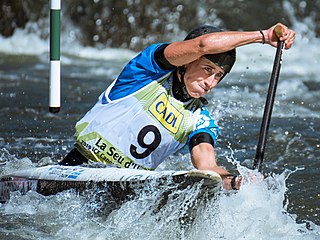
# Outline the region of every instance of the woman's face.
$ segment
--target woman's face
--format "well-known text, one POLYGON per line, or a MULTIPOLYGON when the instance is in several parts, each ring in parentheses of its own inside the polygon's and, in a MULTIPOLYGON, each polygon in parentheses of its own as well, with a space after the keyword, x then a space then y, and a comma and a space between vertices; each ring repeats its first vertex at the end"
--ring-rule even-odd
POLYGON ((197 60, 186 65, 185 66, 184 82, 186 86, 187 91, 190 96, 194 98, 198 98, 202 97, 207 94, 217 85, 224 75, 225 71, 206 58, 202 57, 197 60))

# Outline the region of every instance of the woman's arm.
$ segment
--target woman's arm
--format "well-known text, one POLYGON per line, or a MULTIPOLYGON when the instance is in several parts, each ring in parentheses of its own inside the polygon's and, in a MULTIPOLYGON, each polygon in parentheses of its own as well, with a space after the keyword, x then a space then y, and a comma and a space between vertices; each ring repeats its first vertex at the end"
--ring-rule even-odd
POLYGON ((266 43, 272 46, 277 47, 278 38, 275 32, 274 33, 274 28, 279 25, 282 27, 283 32, 283 36, 278 39, 285 42, 286 49, 288 49, 292 46, 295 36, 295 32, 291 30, 283 24, 278 23, 266 30, 261 31, 245 31, 247 32, 236 31, 218 32, 206 34, 193 39, 178 42, 174 42, 167 46, 164 52, 165 58, 173 65, 178 66, 182 66, 189 63, 194 61, 203 55, 208 54, 215 54, 225 52, 241 46, 253 43, 266 43))
MULTIPOLYGON (((228 190, 231 190, 232 188, 231 182, 234 176, 232 175, 226 170, 218 166, 216 162, 216 157, 214 149, 212 145, 208 143, 200 143, 192 148, 191 153, 191 159, 194 166, 196 168, 200 170, 209 170, 217 172, 222 178, 223 182, 223 187, 228 190)), ((235 186, 233 186, 237 189, 240 189, 241 181, 241 177, 238 177, 235 182, 235 186)))

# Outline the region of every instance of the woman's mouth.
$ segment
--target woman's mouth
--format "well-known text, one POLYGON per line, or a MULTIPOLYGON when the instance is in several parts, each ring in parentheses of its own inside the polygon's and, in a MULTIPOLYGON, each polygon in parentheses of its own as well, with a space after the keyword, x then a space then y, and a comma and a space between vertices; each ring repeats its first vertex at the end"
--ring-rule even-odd
POLYGON ((201 86, 199 87, 203 89, 205 93, 211 92, 210 91, 211 89, 206 87, 202 85, 198 85, 201 86))

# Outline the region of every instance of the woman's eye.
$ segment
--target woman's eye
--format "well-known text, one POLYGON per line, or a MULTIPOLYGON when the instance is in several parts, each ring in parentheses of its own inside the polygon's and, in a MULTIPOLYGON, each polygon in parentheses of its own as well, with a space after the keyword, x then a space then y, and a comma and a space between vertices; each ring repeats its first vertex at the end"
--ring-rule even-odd
POLYGON ((205 69, 208 73, 212 73, 213 71, 213 69, 209 67, 205 67, 205 69))
POLYGON ((220 73, 216 73, 216 77, 220 79, 220 78, 224 75, 220 73))

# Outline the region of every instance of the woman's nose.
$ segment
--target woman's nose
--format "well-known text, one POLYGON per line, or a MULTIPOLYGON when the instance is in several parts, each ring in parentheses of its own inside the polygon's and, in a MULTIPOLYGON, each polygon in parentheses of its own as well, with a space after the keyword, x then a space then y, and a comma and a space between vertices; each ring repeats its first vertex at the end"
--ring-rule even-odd
POLYGON ((216 85, 215 76, 215 74, 212 75, 206 79, 205 80, 205 85, 211 89, 212 88, 216 85))

